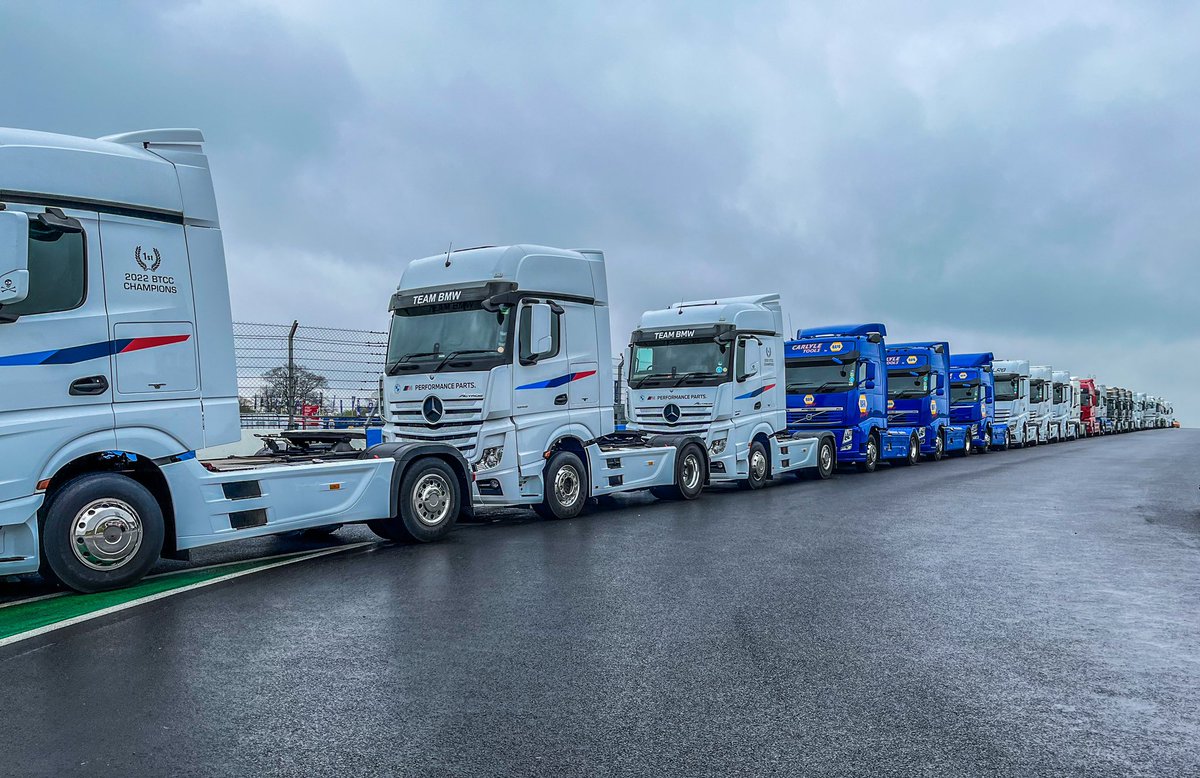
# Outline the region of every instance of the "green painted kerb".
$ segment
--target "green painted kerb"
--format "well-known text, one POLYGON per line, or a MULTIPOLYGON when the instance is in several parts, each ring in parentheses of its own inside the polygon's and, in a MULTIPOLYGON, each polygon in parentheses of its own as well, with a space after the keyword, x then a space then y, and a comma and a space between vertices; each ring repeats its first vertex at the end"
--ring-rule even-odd
POLYGON ((133 586, 119 590, 83 595, 68 595, 7 607, 0 610, 0 640, 76 617, 152 595, 279 562, 280 558, 276 557, 170 574, 147 579, 133 586))

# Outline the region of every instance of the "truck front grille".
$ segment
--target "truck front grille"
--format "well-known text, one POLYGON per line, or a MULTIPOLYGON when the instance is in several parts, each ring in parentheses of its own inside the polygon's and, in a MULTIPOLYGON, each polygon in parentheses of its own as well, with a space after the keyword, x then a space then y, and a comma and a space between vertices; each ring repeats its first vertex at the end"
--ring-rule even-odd
POLYGON ((634 420, 639 430, 654 433, 706 433, 712 419, 712 405, 680 407, 681 414, 679 420, 672 424, 667 422, 663 415, 663 406, 653 407, 637 407, 633 409, 634 420))
POLYGON ((422 400, 395 401, 389 404, 390 428, 400 439, 444 443, 455 447, 469 458, 475 451, 483 419, 483 404, 481 400, 458 400, 444 399, 443 403, 444 411, 442 419, 435 425, 428 424, 422 415, 422 400))

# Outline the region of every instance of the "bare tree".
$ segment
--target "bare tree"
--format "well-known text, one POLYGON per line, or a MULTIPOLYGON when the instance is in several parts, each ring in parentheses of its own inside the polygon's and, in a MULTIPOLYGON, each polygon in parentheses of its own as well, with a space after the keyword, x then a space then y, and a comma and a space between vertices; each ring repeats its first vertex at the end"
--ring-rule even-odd
POLYGON ((320 405, 323 391, 327 390, 328 384, 326 377, 297 365, 290 372, 287 364, 270 369, 261 375, 264 381, 263 391, 264 411, 278 413, 287 413, 301 405, 320 405))

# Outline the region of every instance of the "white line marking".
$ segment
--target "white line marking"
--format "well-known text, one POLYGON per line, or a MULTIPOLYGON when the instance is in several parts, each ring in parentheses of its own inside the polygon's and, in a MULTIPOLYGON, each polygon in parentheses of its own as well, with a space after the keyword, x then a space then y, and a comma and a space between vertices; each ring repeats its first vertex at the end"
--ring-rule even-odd
MULTIPOLYGON (((225 567, 275 559, 281 559, 314 553, 311 551, 298 551, 247 559, 242 559, 195 567, 188 567, 147 576, 143 580, 150 580, 210 570, 225 567)), ((59 591, 17 600, 0 603, 0 609, 75 594, 77 592, 67 591, 59 591)), ((366 543, 379 541, 363 541, 353 547, 359 547, 366 543)), ((321 549, 322 551, 331 549, 321 549)))
POLYGON ((0 603, 0 609, 17 605, 21 605, 62 596, 68 592, 54 592, 24 599, 0 603))
POLYGON ((375 544, 372 540, 320 551, 303 556, 296 556, 269 564, 220 576, 115 605, 21 633, 0 640, 0 648, 54 631, 152 602, 172 596, 263 571, 293 564, 297 562, 316 558, 375 544))

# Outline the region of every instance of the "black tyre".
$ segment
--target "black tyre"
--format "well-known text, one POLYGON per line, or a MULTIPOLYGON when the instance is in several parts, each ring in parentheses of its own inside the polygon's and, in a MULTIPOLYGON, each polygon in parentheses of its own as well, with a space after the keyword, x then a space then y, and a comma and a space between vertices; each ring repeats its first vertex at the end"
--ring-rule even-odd
POLYGON ((974 452, 974 443, 973 436, 969 429, 964 437, 964 442, 961 454, 964 457, 970 457, 974 452))
POLYGON ((706 472, 706 460, 702 448, 693 442, 683 446, 676 459, 673 485, 651 487, 650 492, 659 499, 668 500, 692 500, 697 498, 703 490, 706 472))
POLYGON ((993 438, 991 429, 987 427, 984 431, 982 448, 981 446, 978 453, 985 454, 991 452, 993 438))
POLYGON ((945 438, 940 431, 935 437, 935 443, 934 450, 929 456, 930 461, 941 461, 945 454, 945 438))
POLYGON ((762 488, 769 479, 770 471, 769 457, 765 448, 760 441, 752 441, 748 455, 748 477, 738 482, 740 488, 753 490, 762 488))
POLYGON ((165 535, 165 526, 161 507, 147 488, 129 477, 114 473, 94 473, 73 479, 54 492, 41 512, 42 573, 46 577, 77 591, 88 593, 114 589, 129 585, 143 578, 160 557, 165 535))
POLYGON ((813 471, 814 476, 818 479, 822 480, 830 478, 833 474, 836 467, 836 450, 833 442, 830 438, 826 437, 821 439, 818 445, 817 467, 813 471))
POLYGON ((899 460, 899 464, 906 466, 913 466, 919 464, 921 458, 920 449, 920 443, 917 435, 913 434, 910 438, 906 455, 904 459, 899 460))
POLYGON ((878 466, 880 455, 880 446, 878 438, 874 432, 868 434, 868 439, 864 456, 864 461, 857 463, 858 469, 862 472, 868 473, 875 472, 878 466))
POLYGON ((425 458, 410 465, 402 477, 397 498, 400 515, 387 519, 368 522, 368 527, 380 537, 399 542, 431 542, 441 539, 453 528, 461 511, 463 495, 458 478, 450 465, 441 459, 425 458))
POLYGON ((588 477, 583 462, 579 456, 569 451, 559 451, 551 456, 544 472, 544 498, 542 502, 534 505, 534 509, 541 517, 549 519, 568 519, 577 517, 582 511, 586 503, 589 491, 588 477))

